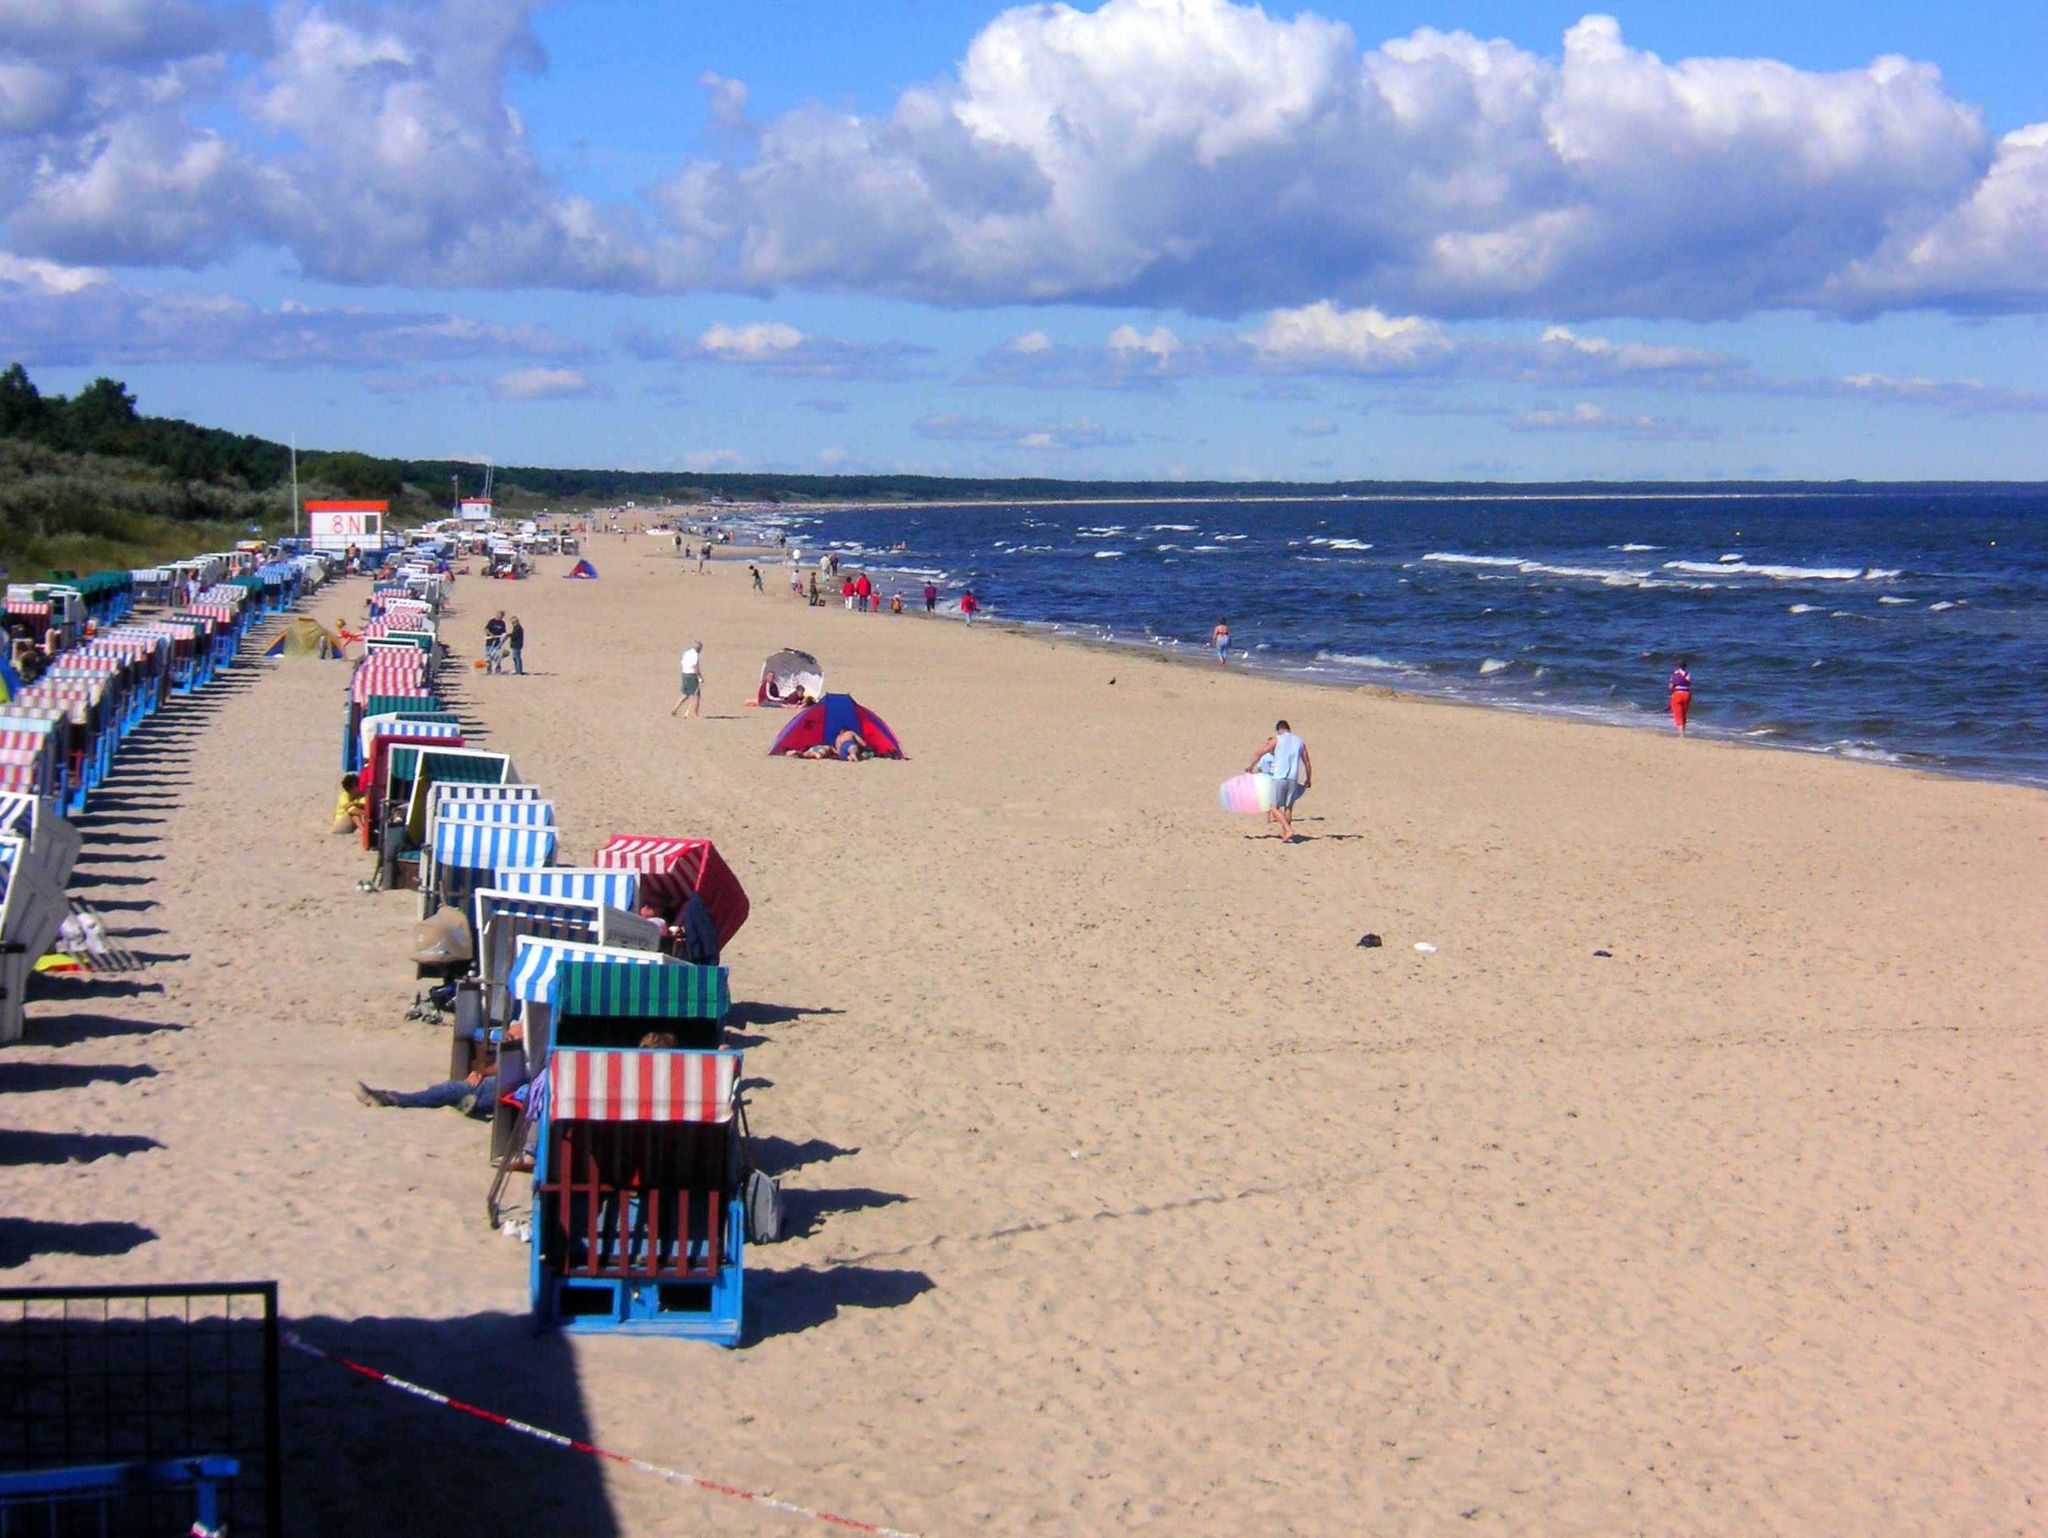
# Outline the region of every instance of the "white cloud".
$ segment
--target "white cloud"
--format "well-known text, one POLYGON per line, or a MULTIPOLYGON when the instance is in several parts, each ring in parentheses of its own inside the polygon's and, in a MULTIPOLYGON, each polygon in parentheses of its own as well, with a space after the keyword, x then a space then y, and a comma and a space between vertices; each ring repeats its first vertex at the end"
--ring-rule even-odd
POLYGON ((1727 356, 1691 347, 1633 341, 1617 342, 1601 337, 1578 335, 1565 326, 1553 326, 1543 331, 1537 350, 1547 364, 1579 369, 1587 366, 1622 374, 1657 374, 1696 373, 1728 367, 1732 361, 1727 356))
POLYGON ((1638 414, 1617 414, 1595 403, 1582 401, 1564 410, 1545 408, 1528 411, 1511 418, 1510 425, 1521 431, 1610 434, 1656 439, 1697 438, 1709 435, 1688 423, 1638 414))
POLYGON ((739 324, 713 323, 693 339, 669 336, 632 323, 619 327, 618 340, 631 353, 646 360, 745 367, 782 376, 840 380, 890 380, 908 377, 913 361, 931 352, 925 346, 897 341, 868 342, 814 335, 781 320, 739 324))
POLYGON ((1891 403, 1946 407, 1964 414, 1986 411, 2048 412, 2048 392, 2020 387, 1992 385, 1972 378, 1946 380, 1926 377, 1898 377, 1866 372, 1847 375, 1818 392, 1891 403))
POLYGON ((706 354, 723 360, 757 362, 786 355, 803 346, 806 339, 802 332, 786 323, 769 322, 735 326, 718 323, 711 326, 698 337, 698 346, 706 354))
POLYGON ((502 401, 533 401, 588 396, 601 393, 583 373, 572 369, 533 366, 500 374, 491 383, 491 395, 502 401))
POLYGON ((1436 323, 1414 316, 1390 316, 1373 307, 1346 310, 1326 299, 1294 310, 1275 310, 1242 337, 1261 365, 1290 371, 1299 370, 1370 373, 1408 371, 1441 358, 1450 351, 1450 340, 1436 323))
POLYGON ((986 418, 954 414, 943 414, 917 420, 913 429, 921 436, 933 440, 996 445, 1035 452, 1066 451, 1127 445, 1133 439, 1088 419, 1029 424, 1006 423, 986 418))
POLYGON ((1169 366, 1182 349, 1179 338, 1168 327, 1156 326, 1150 333, 1141 333, 1133 326, 1125 324, 1117 327, 1110 333, 1106 345, 1109 352, 1127 360, 1141 361, 1162 369, 1169 366))
POLYGON ((72 267, 44 260, 20 257, 0 250, 0 293, 9 288, 45 296, 70 296, 109 282, 108 276, 103 270, 85 267, 72 267))
POLYGON ((223 293, 189 289, 146 291, 123 284, 98 269, 71 267, 0 251, 0 347, 27 364, 60 366, 129 363, 250 363, 279 367, 334 367, 375 371, 409 363, 484 357, 571 359, 586 355, 590 349, 542 326, 492 324, 444 312, 392 311, 350 307, 312 307, 288 301, 272 309, 223 293))
POLYGON ((1311 13, 1285 18, 1223 0, 1110 0, 1091 12, 1041 5, 1004 11, 973 40, 955 78, 905 92, 888 113, 870 118, 809 108, 764 124, 752 159, 696 164, 660 193, 679 230, 716 234, 729 282, 873 290, 949 303, 1052 300, 1165 304, 1226 315, 1324 298, 1435 315, 1732 315, 1763 307, 1956 302, 1986 278, 2009 293, 2048 288, 2048 254, 2037 239, 2017 254, 2000 232, 2035 228, 2034 140, 2010 136, 1995 163, 1977 112, 1948 94, 1933 67, 1886 56, 1863 68, 1820 74, 1767 59, 1665 60, 1627 46, 1612 19, 1591 15, 1566 32, 1561 59, 1431 28, 1363 51, 1348 27, 1311 13), (1877 273, 1844 288, 1853 265, 1894 249, 1918 252, 1918 272, 1873 301, 1877 273))
POLYGON ((1569 29, 1556 56, 1433 28, 1367 46, 1342 21, 1214 0, 1107 0, 1092 10, 1037 4, 1001 11, 972 40, 952 75, 904 91, 880 114, 808 105, 756 123, 741 81, 703 76, 725 155, 679 167, 639 206, 597 203, 564 190, 512 104, 510 77, 546 68, 530 19, 543 0, 423 0, 374 6, 301 0, 269 10, 188 0, 0 0, 0 219, 15 252, 83 264, 202 265, 253 247, 289 251, 309 274, 340 282, 629 291, 840 289, 946 304, 1076 302, 1238 316, 1316 306, 1411 317, 1725 317, 1781 307, 1856 314, 1914 305, 1973 311, 2048 308, 2048 124, 1992 138, 1931 65, 1891 57, 1825 74, 1766 59, 1665 59, 1627 45, 1613 19, 1590 15, 1569 29))

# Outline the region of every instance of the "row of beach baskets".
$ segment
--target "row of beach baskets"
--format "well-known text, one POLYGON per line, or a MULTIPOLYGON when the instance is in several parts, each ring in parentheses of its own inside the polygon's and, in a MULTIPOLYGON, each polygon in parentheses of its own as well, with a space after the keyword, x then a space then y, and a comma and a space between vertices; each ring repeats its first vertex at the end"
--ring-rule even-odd
POLYGON ((342 754, 368 803, 363 842, 376 851, 381 884, 415 889, 430 948, 417 954, 424 973, 452 980, 451 1078, 481 1069, 494 1075, 490 1220, 530 1238, 530 1291, 536 1321, 560 1329, 661 1334, 736 1344, 742 1336, 746 1245, 776 1237, 777 1190, 751 1159, 739 1053, 724 1046, 730 986, 718 956, 748 918, 748 899, 735 874, 707 839, 616 835, 584 865, 563 864, 555 803, 504 754, 476 745, 439 684, 445 656, 438 629, 444 594, 403 569, 373 596, 364 657, 349 679, 342 754))

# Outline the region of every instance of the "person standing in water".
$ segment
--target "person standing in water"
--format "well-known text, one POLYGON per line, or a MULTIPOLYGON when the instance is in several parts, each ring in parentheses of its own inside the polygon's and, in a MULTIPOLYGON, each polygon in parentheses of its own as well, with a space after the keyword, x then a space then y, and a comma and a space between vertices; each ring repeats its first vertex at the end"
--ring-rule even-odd
POLYGON ((1219 665, 1227 665, 1227 653, 1230 637, 1230 633, 1227 620, 1219 619, 1212 632, 1212 643, 1219 665))
POLYGON ((1693 685, 1686 659, 1680 658, 1672 673, 1669 682, 1669 709, 1679 736, 1687 736, 1689 712, 1693 685))

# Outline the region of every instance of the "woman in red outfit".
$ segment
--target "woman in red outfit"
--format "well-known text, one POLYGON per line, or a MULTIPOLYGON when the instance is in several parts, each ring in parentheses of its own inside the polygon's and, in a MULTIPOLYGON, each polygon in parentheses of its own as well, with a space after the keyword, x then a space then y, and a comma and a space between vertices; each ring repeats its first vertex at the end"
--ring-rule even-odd
POLYGON ((1670 712, 1678 733, 1682 736, 1687 734, 1689 710, 1692 694, 1692 681, 1685 659, 1680 659, 1669 680, 1669 704, 1670 712))

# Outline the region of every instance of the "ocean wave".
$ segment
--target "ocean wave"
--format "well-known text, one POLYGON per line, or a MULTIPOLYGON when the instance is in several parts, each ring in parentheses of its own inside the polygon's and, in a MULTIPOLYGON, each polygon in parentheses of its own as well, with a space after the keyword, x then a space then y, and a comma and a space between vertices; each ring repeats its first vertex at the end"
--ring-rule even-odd
POLYGON ((1315 653, 1315 661, 1376 670, 1402 670, 1403 664, 1371 654, 1350 654, 1325 650, 1315 653))
POLYGON ((1374 548, 1373 543, 1347 538, 1334 538, 1312 537, 1308 543, 1335 550, 1368 551, 1374 548))
POLYGON ((1195 532, 1198 526, 1188 524, 1166 523, 1148 525, 1148 532, 1195 532))
POLYGON ((1095 559, 1109 559, 1122 557, 1126 552, 1119 550, 1106 550, 1097 551, 1093 553, 1095 559))
POLYGON ((1609 545, 1608 549, 1626 553, 1654 552, 1666 548, 1661 545, 1631 542, 1618 545, 1609 545))
MULTIPOLYGON (((1459 553, 1431 552, 1420 558, 1426 562, 1483 568, 1476 574, 1479 580, 1505 580, 1504 569, 1522 576, 1550 577, 1596 582, 1609 587, 1651 590, 1662 589, 1712 590, 1718 584, 1658 578, 1647 571, 1617 568, 1558 565, 1517 557, 1480 556, 1459 553)), ((1720 568, 1706 567, 1710 572, 1720 568)))
POLYGON ((1490 676, 1504 671, 1511 665, 1509 661, 1501 659, 1488 658, 1483 660, 1479 667, 1478 671, 1481 676, 1490 676))
POLYGON ((1723 575, 1730 574, 1756 576, 1778 581, 1817 581, 1886 580, 1898 577, 1901 573, 1896 569, 1874 568, 1823 568, 1751 563, 1732 556, 1724 556, 1716 562, 1668 561, 1661 564, 1663 570, 1702 575, 1723 575))
POLYGON ((1929 612, 1943 612, 1963 606, 1959 601, 1942 600, 1928 605, 1929 612))
POLYGON ((1788 612, 1794 614, 1817 612, 1820 606, 1811 604, 1799 603, 1788 606, 1788 612))

